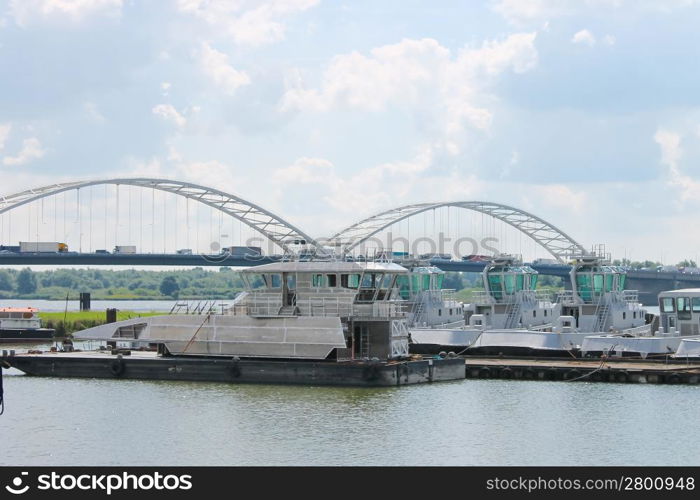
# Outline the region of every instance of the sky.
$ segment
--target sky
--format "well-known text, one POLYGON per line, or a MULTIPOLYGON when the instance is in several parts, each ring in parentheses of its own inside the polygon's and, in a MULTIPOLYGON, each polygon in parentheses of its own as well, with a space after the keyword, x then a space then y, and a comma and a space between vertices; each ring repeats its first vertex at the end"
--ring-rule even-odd
POLYGON ((604 242, 614 256, 675 262, 700 255, 700 37, 700 0, 496 0, 480 2, 425 1, 223 0, 136 1, 122 0, 0 0, 0 196, 57 182, 105 177, 152 176, 195 182, 225 190, 269 209, 313 235, 327 235, 368 215, 404 204, 433 201, 493 201, 515 206, 544 218, 586 246, 604 242))

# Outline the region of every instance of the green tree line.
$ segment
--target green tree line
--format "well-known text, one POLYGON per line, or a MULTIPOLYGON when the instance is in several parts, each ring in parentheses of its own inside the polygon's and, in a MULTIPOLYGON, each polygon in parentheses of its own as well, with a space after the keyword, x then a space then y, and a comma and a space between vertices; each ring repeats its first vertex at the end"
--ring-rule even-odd
POLYGON ((66 294, 75 299, 79 292, 90 292, 93 299, 151 299, 174 298, 231 298, 244 287, 240 274, 222 266, 219 270, 206 270, 202 268, 168 271, 129 270, 65 269, 38 271, 27 268, 21 270, 9 269, 0 269, 0 298, 28 298, 56 300, 65 299, 66 294))

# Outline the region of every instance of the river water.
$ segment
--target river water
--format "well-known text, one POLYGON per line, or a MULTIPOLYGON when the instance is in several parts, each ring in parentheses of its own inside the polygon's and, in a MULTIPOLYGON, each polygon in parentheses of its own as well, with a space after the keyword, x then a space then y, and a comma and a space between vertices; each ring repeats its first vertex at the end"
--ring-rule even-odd
POLYGON ((700 386, 690 386, 476 380, 382 389, 309 387, 173 382, 32 378, 9 371, 4 376, 6 410, 0 418, 1 465, 678 465, 700 465, 700 437, 693 429, 700 416, 700 386))
MULTIPOLYGON (((700 465, 700 435, 692 430, 700 418, 700 386, 653 385, 482 380, 470 380, 395 388, 368 389, 114 380, 32 378, 13 370, 4 371, 5 414, 0 417, 0 465, 609 465, 700 465)), ((128 305, 115 301, 104 306, 135 310, 170 310, 172 301, 157 308, 149 301, 128 305)))

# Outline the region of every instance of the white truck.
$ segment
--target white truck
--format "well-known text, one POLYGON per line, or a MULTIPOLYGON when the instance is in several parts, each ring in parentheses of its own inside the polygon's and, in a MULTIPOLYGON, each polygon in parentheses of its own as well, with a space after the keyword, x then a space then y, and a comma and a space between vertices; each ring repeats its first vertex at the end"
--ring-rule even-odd
POLYGON ((67 252, 69 247, 65 243, 57 242, 20 242, 19 249, 20 253, 50 253, 67 252))
POLYGON ((136 252, 136 246, 132 245, 118 245, 114 247, 114 249, 113 254, 135 254, 136 252))

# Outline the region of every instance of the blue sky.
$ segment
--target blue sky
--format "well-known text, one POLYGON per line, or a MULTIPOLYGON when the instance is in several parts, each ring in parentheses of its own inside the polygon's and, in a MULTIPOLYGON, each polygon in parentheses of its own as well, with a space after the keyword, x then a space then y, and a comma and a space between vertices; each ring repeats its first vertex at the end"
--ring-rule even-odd
POLYGON ((361 217, 404 203, 450 200, 487 200, 507 203, 529 210, 561 227, 584 244, 604 242, 617 255, 675 261, 700 254, 700 233, 696 216, 700 203, 700 3, 692 0, 499 0, 476 2, 272 0, 248 1, 11 0, 0 2, 0 160, 4 194, 54 182, 119 175, 171 177, 215 186, 244 196, 279 213, 311 233, 324 235, 361 217))

